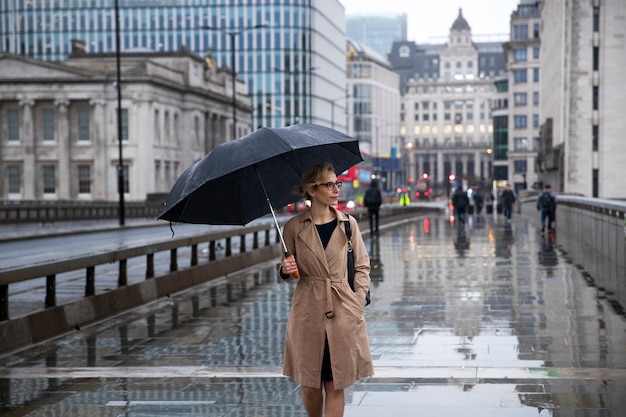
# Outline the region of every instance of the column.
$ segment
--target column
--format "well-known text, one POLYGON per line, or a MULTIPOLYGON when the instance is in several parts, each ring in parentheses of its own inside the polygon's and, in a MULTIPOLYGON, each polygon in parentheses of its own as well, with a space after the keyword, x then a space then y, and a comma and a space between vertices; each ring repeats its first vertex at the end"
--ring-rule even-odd
POLYGON ((37 163, 37 149, 35 141, 33 128, 34 124, 33 113, 34 100, 30 99, 23 99, 18 102, 21 110, 20 140, 23 145, 23 164, 22 171, 24 186, 24 191, 23 195, 25 200, 33 200, 40 196, 43 192, 37 184, 42 184, 43 179, 37 177, 38 170, 37 163))
POLYGON ((474 174, 476 179, 480 180, 483 178, 480 166, 481 166, 481 153, 477 150, 474 154, 474 174))
POLYGON ((72 179, 76 177, 71 172, 72 168, 71 163, 72 158, 71 145, 69 135, 69 126, 68 109, 69 101, 65 100, 56 100, 54 104, 56 108, 57 122, 56 131, 57 147, 58 169, 58 195, 59 199, 69 199, 72 197, 71 192, 71 187, 72 179))
MULTIPOLYGON (((113 186, 110 195, 117 195, 117 163, 111 164, 108 159, 110 154, 108 150, 110 145, 107 140, 106 119, 106 101, 93 99, 89 103, 92 109, 93 119, 90 128, 90 135, 93 154, 92 178, 95 180, 92 182, 92 196, 94 200, 102 199, 106 199, 108 195, 107 190, 107 184, 110 187, 109 181, 95 181, 97 179, 111 178, 109 175, 111 169, 115 170, 113 186)), ((113 137, 117 140, 117 128, 113 137)), ((114 120, 117 121, 117 112, 114 120)), ((112 154, 117 155, 117 152, 111 153, 112 154)), ((115 145, 114 149, 118 149, 115 145)))
POLYGON ((468 173, 468 155, 466 154, 462 154, 461 157, 462 170, 461 176, 462 174, 463 179, 467 179, 468 173))
POLYGON ((443 152, 438 150, 436 159, 437 163, 437 175, 436 182, 441 185, 445 186, 447 182, 447 178, 445 178, 446 173, 444 173, 444 167, 443 152))

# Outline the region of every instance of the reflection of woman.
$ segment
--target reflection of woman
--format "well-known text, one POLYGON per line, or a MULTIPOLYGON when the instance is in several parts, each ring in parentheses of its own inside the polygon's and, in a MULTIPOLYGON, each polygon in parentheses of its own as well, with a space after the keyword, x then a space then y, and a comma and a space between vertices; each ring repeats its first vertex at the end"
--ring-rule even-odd
POLYGON ((287 280, 297 279, 291 273, 299 272, 299 280, 294 294, 286 332, 284 367, 284 374, 293 378, 302 385, 302 398, 308 417, 321 417, 324 408, 326 417, 344 416, 344 389, 359 379, 373 375, 373 368, 363 311, 370 280, 369 273, 369 258, 356 220, 336 210, 333 206, 337 204, 340 186, 332 165, 328 163, 320 163, 307 168, 303 174, 301 185, 295 190, 311 201, 311 207, 306 211, 290 219, 285 226, 283 236, 288 250, 294 256, 281 260, 280 276, 287 280), (349 221, 352 232, 352 244, 355 262, 355 291, 349 287, 347 275, 347 258, 348 244, 343 221, 349 221), (324 407, 323 391, 326 395, 326 403, 324 407))

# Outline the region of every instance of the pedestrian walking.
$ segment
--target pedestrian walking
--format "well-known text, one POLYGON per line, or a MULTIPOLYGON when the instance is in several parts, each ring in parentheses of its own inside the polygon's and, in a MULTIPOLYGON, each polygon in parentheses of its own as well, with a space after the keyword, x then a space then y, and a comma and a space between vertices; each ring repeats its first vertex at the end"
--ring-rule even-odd
POLYGON ((477 189, 473 192, 472 196, 474 201, 475 212, 477 216, 481 214, 482 209, 484 201, 484 199, 479 189, 477 189))
POLYGON ((513 205, 516 201, 516 197, 514 193, 511 188, 510 184, 507 184, 504 191, 502 192, 501 199, 501 203, 503 207, 503 214, 506 219, 507 223, 510 223, 512 214, 513 205))
POLYGON ((283 373, 301 384, 303 404, 309 417, 330 417, 343 417, 345 405, 344 389, 354 384, 356 380, 373 375, 373 367, 365 320, 363 313, 370 281, 370 260, 356 219, 336 210, 341 183, 337 179, 333 166, 327 163, 319 163, 306 168, 296 191, 312 202, 310 208, 290 219, 284 227, 283 237, 288 250, 293 256, 282 259, 279 272, 284 280, 298 280, 287 324, 283 373), (348 281, 348 242, 345 225, 348 220, 352 231, 351 244, 354 256, 354 291, 348 281), (297 270, 299 279, 293 275, 297 270))
POLYGON ((545 184, 542 192, 538 195, 536 207, 539 212, 540 210, 541 216, 541 232, 544 232, 546 228, 546 222, 547 224, 547 229, 550 230, 552 229, 552 223, 555 213, 557 203, 557 199, 556 195, 552 192, 550 184, 545 184))
POLYGON ((378 188, 377 181, 373 180, 370 186, 366 192, 364 198, 364 204, 368 211, 368 215, 370 231, 370 236, 374 237, 378 237, 379 231, 379 210, 382 203, 382 197, 380 189, 378 188))
POLYGON ((469 198, 466 191, 460 186, 453 192, 452 198, 452 203, 456 212, 456 216, 458 217, 459 221, 459 225, 465 224, 466 217, 467 213, 467 209, 469 205, 469 198))

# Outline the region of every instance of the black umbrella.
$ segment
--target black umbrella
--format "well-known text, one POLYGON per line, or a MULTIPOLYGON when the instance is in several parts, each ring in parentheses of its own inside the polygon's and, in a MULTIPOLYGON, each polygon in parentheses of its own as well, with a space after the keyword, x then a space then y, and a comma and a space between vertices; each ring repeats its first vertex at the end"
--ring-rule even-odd
POLYGON ((303 170, 313 163, 322 162, 332 162, 336 172, 340 173, 363 160, 359 151, 358 140, 333 129, 311 124, 298 124, 283 128, 262 128, 241 138, 219 145, 183 173, 174 185, 163 206, 159 218, 176 222, 223 225, 242 225, 271 212, 278 227, 273 207, 282 207, 301 198, 292 189, 300 183, 303 170))

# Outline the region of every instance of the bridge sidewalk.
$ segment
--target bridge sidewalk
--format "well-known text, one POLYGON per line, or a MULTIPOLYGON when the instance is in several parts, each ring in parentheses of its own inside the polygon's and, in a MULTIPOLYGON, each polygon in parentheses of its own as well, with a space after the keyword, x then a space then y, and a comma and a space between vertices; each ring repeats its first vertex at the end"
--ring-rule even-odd
MULTIPOLYGON (((535 225, 520 217, 507 226, 499 217, 472 218, 465 229, 458 229, 448 216, 429 214, 404 223, 384 225, 379 239, 366 238, 372 261, 372 304, 365 309, 376 376, 359 382, 346 391, 346 416, 412 417, 416 415, 459 416, 620 416, 626 414, 626 319, 604 297, 601 290, 590 285, 581 270, 569 262, 554 234, 540 234, 535 225)), ((284 334, 293 288, 291 284, 277 283, 273 261, 193 289, 23 352, 0 359, 0 415, 40 416, 304 416, 298 385, 280 375, 284 334)))

